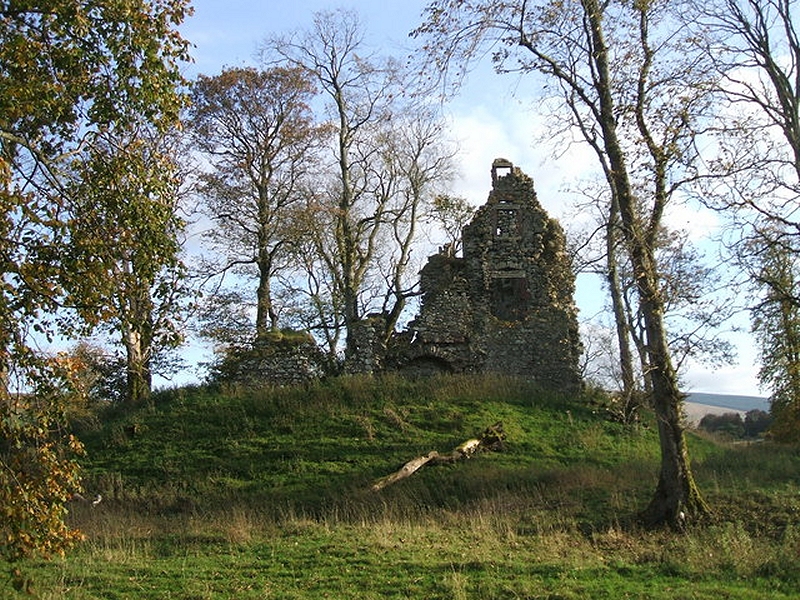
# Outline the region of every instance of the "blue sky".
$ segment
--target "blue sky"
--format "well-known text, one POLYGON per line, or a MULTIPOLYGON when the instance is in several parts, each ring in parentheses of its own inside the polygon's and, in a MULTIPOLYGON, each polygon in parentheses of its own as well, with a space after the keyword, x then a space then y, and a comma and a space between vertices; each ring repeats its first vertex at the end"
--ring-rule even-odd
MULTIPOLYGON (((461 96, 447 107, 453 136, 459 145, 460 178, 454 183, 453 193, 466 198, 476 205, 484 204, 491 185, 489 174, 492 160, 498 157, 508 158, 534 179, 539 200, 551 215, 561 219, 565 226, 575 217, 570 212, 576 200, 567 190, 594 171, 596 159, 585 147, 573 146, 556 158, 552 148, 535 140, 546 128, 546 110, 542 107, 531 107, 520 92, 520 83, 512 78, 497 76, 487 66, 472 74, 461 96)), ((356 0, 338 3, 321 0, 193 0, 195 13, 180 29, 194 46, 192 53, 195 62, 185 70, 189 78, 199 73, 213 75, 226 66, 256 66, 255 52, 260 42, 270 35, 310 26, 314 12, 342 7, 356 9, 367 33, 367 42, 389 53, 401 54, 412 44, 407 33, 419 25, 426 2, 417 0, 356 0)), ((738 365, 712 369, 693 364, 684 376, 686 390, 762 396, 757 385, 754 347, 749 335, 738 334, 731 338, 737 346, 739 357, 738 365)), ((720 226, 716 216, 678 207, 671 216, 673 226, 690 229, 693 241, 707 236, 720 226)), ((578 279, 577 303, 584 319, 602 310, 605 299, 598 282, 588 275, 578 279)), ((740 325, 747 329, 746 318, 740 325)))

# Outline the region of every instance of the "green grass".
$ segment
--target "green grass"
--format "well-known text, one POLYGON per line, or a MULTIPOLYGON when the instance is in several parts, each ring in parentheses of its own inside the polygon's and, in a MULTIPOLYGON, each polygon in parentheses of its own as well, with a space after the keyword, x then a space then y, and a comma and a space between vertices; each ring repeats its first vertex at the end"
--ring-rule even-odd
MULTIPOLYGON (((655 487, 659 445, 652 427, 628 429, 595 416, 585 398, 560 398, 511 379, 452 377, 412 381, 389 378, 343 378, 301 389, 251 390, 180 389, 161 393, 153 409, 106 415, 100 428, 82 434, 87 446, 86 494, 102 493, 104 500, 97 508, 76 504, 70 517, 88 538, 65 559, 27 562, 40 598, 184 598, 526 598, 530 599, 625 598, 796 598, 800 593, 800 460, 797 449, 766 444, 724 445, 706 437, 690 436, 697 480, 716 513, 682 534, 639 530, 633 518, 655 487), (447 451, 501 419, 508 435, 507 449, 451 465, 428 467, 377 494, 369 489, 372 481, 397 469, 404 462, 429 450, 447 451)), ((0 580, 1 592, 12 589, 0 580)))
POLYGON ((688 550, 679 550, 675 542, 650 533, 634 537, 613 529, 582 540, 570 534, 537 536, 502 533, 480 522, 470 527, 437 522, 412 524, 376 523, 369 526, 331 525, 296 520, 278 529, 253 532, 254 540, 234 542, 185 533, 178 538, 168 536, 99 545, 64 562, 42 565, 49 577, 40 583, 59 590, 42 597, 99 598, 561 598, 796 598, 797 582, 793 575, 772 576, 768 573, 736 573, 734 564, 724 564, 720 570, 699 570, 686 563, 688 550), (657 556, 639 555, 641 551, 657 553, 657 556))

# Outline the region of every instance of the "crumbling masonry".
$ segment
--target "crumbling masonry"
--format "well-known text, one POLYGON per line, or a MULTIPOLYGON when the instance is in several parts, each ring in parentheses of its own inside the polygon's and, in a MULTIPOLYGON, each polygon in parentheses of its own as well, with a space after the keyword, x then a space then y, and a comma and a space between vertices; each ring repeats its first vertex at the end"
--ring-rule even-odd
MULTIPOLYGON (((504 159, 496 159, 491 167, 492 187, 487 203, 478 209, 471 223, 462 230, 462 258, 446 248, 429 258, 420 275, 422 300, 419 314, 406 330, 384 343, 384 316, 376 314, 357 323, 353 331, 355 352, 346 358, 345 373, 368 373, 395 370, 414 375, 447 372, 499 373, 525 377, 548 389, 569 392, 580 388, 579 360, 581 352, 574 295, 575 280, 566 251, 565 237, 559 223, 547 215, 537 200, 532 179, 504 159)), ((233 378, 243 380, 246 373, 270 384, 285 385, 317 378, 325 369, 314 341, 290 339, 254 351, 254 356, 244 361, 233 378)))
POLYGON ((528 378, 549 389, 568 391, 580 388, 579 360, 581 352, 574 295, 575 281, 567 254, 564 234, 557 221, 550 218, 538 202, 532 179, 504 159, 496 159, 491 167, 492 187, 487 203, 478 209, 472 221, 462 232, 463 257, 455 257, 447 248, 430 258, 421 272, 422 303, 419 314, 406 331, 392 339, 383 363, 386 367, 414 373, 446 372, 495 372, 528 378))

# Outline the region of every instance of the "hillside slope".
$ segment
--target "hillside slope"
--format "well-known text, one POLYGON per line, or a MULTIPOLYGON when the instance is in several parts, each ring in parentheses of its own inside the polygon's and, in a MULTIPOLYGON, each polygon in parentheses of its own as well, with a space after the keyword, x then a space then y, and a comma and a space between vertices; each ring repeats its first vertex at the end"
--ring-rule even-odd
MULTIPOLYGON (((240 391, 188 388, 159 394, 152 408, 103 416, 102 426, 82 436, 88 444, 86 494, 102 494, 101 504, 73 502, 70 517, 88 538, 64 561, 30 561, 20 567, 35 575, 34 589, 42 600, 195 599, 334 598, 451 600, 455 598, 615 599, 672 600, 676 598, 750 600, 800 598, 800 452, 768 443, 728 445, 692 433, 688 438, 696 479, 715 513, 681 532, 641 530, 633 519, 652 494, 658 471, 658 440, 651 423, 627 429, 594 413, 589 398, 545 396, 523 382, 498 378, 444 377, 413 382, 388 378, 342 378, 301 389, 240 391), (445 453, 499 420, 509 436, 504 451, 482 453, 469 460, 429 467, 377 493, 370 484, 414 457, 435 450, 445 453)), ((29 598, 6 587, 0 575, 0 597, 29 598)))
POLYGON ((690 392, 687 397, 688 402, 738 411, 746 412, 754 409, 766 411, 770 411, 770 403, 768 398, 756 396, 725 394, 716 394, 701 392, 690 392))
MULTIPOLYGON (((649 473, 655 470, 658 443, 650 429, 627 429, 596 416, 584 398, 562 398, 545 394, 518 380, 498 378, 443 377, 415 381, 386 377, 381 379, 345 378, 301 389, 225 392, 201 387, 161 393, 153 410, 142 410, 108 419, 103 428, 87 437, 87 492, 102 494, 110 504, 133 505, 148 511, 206 511, 233 504, 268 506, 276 512, 291 510, 317 514, 357 510, 360 515, 388 499, 414 506, 456 506, 510 490, 522 495, 544 488, 544 482, 553 476, 596 479, 579 483, 584 493, 607 497, 611 471, 628 469, 627 464, 646 465, 649 473), (500 453, 485 453, 468 462, 424 469, 408 481, 377 495, 369 490, 370 482, 399 468, 406 460, 431 451, 448 452, 499 420, 507 433, 506 449, 500 453)), ((626 504, 643 490, 622 495, 626 504)), ((653 486, 648 478, 636 485, 653 486)), ((633 505, 615 507, 632 512, 633 505)))

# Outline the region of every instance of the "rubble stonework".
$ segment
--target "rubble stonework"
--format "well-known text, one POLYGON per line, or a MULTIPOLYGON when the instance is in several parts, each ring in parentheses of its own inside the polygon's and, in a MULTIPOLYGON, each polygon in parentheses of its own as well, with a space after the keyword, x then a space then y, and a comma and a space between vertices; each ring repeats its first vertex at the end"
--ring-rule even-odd
POLYGON ((565 235, 557 221, 550 218, 538 202, 532 179, 504 159, 496 159, 492 166, 492 188, 487 203, 478 209, 472 221, 462 231, 463 257, 455 257, 446 252, 430 257, 421 274, 422 303, 419 314, 406 331, 393 340, 388 363, 407 371, 495 372, 530 378, 549 389, 572 390, 580 388, 579 360, 581 349, 574 296, 575 280, 566 251, 565 235))
POLYGON ((295 333, 288 334, 270 333, 265 340, 259 341, 251 348, 231 355, 229 364, 223 363, 217 380, 233 382, 242 385, 259 387, 264 385, 282 386, 303 384, 321 377, 325 371, 325 358, 315 341, 310 335, 295 333))
POLYGON ((383 364, 386 353, 386 345, 384 341, 384 333, 386 329, 386 320, 382 314, 372 314, 358 321, 352 329, 353 347, 357 350, 348 356, 344 364, 344 372, 348 374, 373 374, 383 370, 383 364))

